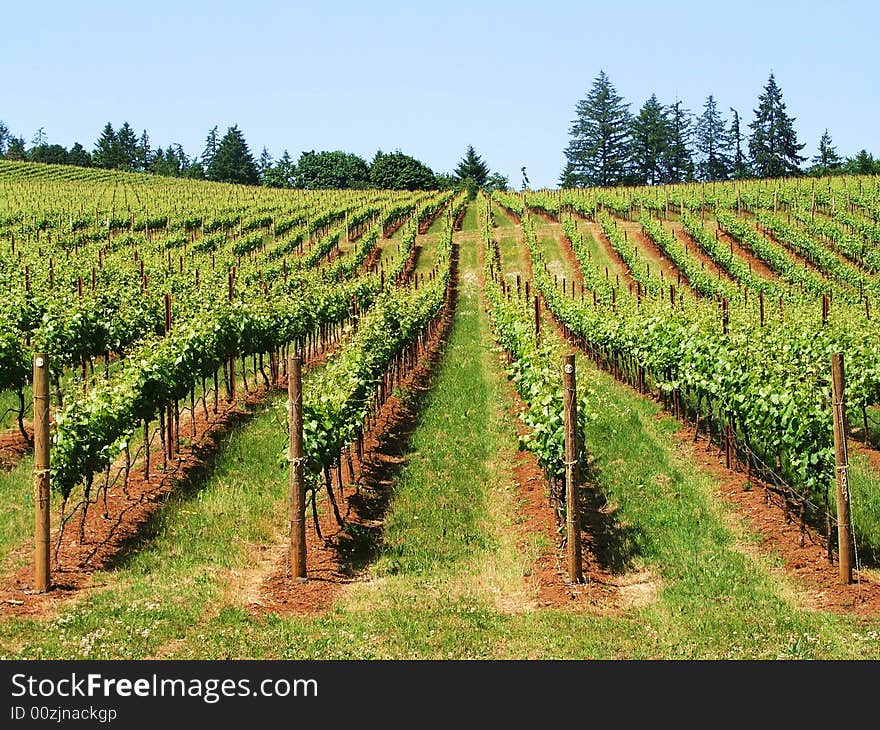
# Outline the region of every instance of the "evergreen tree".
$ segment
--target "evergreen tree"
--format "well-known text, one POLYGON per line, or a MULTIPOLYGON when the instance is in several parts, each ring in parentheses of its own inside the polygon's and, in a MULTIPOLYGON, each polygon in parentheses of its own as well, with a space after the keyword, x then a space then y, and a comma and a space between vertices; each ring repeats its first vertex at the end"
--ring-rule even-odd
POLYGON ((129 170, 133 170, 137 169, 138 148, 138 138, 134 131, 126 120, 120 128, 116 135, 119 152, 119 168, 129 170))
POLYGON ((92 155, 93 162, 95 166, 107 169, 118 169, 121 165, 121 155, 117 135, 113 128, 112 124, 108 122, 103 129, 101 134, 96 143, 92 155))
POLYGON ((827 127, 820 139, 818 147, 818 153, 813 159, 814 166, 810 169, 812 174, 820 176, 834 174, 841 172, 843 165, 843 160, 836 150, 836 147, 832 145, 832 141, 827 127))
POLYGON ((268 170, 272 167, 273 159, 265 146, 263 146, 261 153, 256 165, 259 179, 261 185, 267 185, 265 177, 268 170))
POLYGON ((183 171, 182 177, 190 179, 194 179, 205 180, 207 176, 201 162, 196 159, 188 164, 183 171))
POLYGON ((477 189, 485 186, 488 180, 490 172, 489 166, 485 163, 477 153, 472 145, 468 145, 465 155, 459 162, 457 166, 453 171, 456 179, 459 183, 463 183, 468 179, 472 180, 477 189))
POLYGON ((209 169, 214 156, 216 154, 219 142, 218 128, 216 124, 209 132, 206 139, 206 144, 201 157, 201 162, 202 166, 205 170, 209 169))
POLYGON ((12 161, 22 161, 26 159, 26 151, 24 138, 20 136, 12 136, 8 138, 6 154, 6 159, 12 161))
POLYGON ((207 171, 207 179, 215 181, 254 185, 259 184, 259 177, 256 164, 241 131, 236 124, 229 128, 218 145, 207 171))
POLYGON ((665 181, 673 184, 692 180, 694 176, 694 166, 690 144, 693 133, 691 115, 689 111, 683 108, 681 101, 676 101, 669 109, 670 132, 669 141, 664 159, 665 181))
POLYGON ((558 180, 559 187, 563 189, 568 189, 577 187, 579 183, 579 179, 575 172, 574 164, 569 160, 567 160, 558 180))
POLYGON ((695 148, 701 153, 701 159, 697 166, 697 178, 703 181, 727 180, 731 170, 731 160, 728 153, 729 145, 724 119, 718 111, 714 97, 710 94, 705 102, 703 114, 697 119, 695 148))
POLYGON ((778 177, 801 174, 800 165, 806 158, 797 153, 806 145, 798 143, 793 124, 795 120, 786 113, 786 106, 782 100, 782 91, 771 72, 768 82, 759 98, 754 120, 748 127, 753 131, 749 138, 749 149, 754 174, 759 177, 778 177))
POLYGON ((565 154, 571 168, 569 177, 580 186, 608 186, 620 183, 626 174, 631 116, 623 100, 602 69, 586 98, 576 104, 576 118, 569 129, 571 138, 565 154))
POLYGON ((630 136, 631 171, 634 183, 641 185, 655 185, 664 181, 663 161, 669 146, 672 133, 668 112, 658 100, 655 93, 651 95, 632 122, 630 136))
POLYGON ((141 171, 145 171, 149 170, 152 156, 152 152, 149 137, 147 131, 143 130, 136 147, 134 165, 134 169, 141 171))
POLYGON ((294 186, 295 172, 295 165, 286 148, 282 155, 266 172, 263 177, 263 184, 270 187, 283 188, 290 188, 294 186))
POLYGON ((728 135, 728 145, 731 156, 731 175, 733 179, 743 179, 749 176, 748 168, 745 156, 742 149, 743 136, 741 132, 740 116, 737 110, 731 107, 732 118, 728 135))
POLYGON ((856 175, 865 175, 880 174, 880 159, 876 159, 863 148, 856 156, 847 159, 844 165, 844 170, 847 174, 856 175))

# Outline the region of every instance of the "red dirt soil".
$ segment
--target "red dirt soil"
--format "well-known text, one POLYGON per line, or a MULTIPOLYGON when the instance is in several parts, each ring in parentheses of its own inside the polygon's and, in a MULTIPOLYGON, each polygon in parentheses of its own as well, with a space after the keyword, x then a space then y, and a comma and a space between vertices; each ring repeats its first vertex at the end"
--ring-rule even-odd
POLYGON ((439 326, 428 341, 414 368, 402 378, 398 388, 416 393, 415 402, 405 402, 393 391, 381 406, 363 440, 363 463, 358 457, 356 448, 351 452, 354 480, 344 465, 341 473, 333 469, 334 494, 347 527, 337 523, 325 489, 320 492, 324 504, 319 507, 318 522, 322 538, 317 535, 311 516, 306 532, 306 551, 308 558, 308 580, 300 581, 291 578, 286 550, 283 558, 263 581, 257 597, 247 607, 253 615, 272 613, 283 615, 320 613, 331 606, 345 585, 363 579, 357 565, 367 562, 380 543, 384 515, 393 491, 393 480, 404 462, 407 443, 418 422, 419 395, 429 391, 432 378, 442 356, 455 308, 448 305, 439 326), (363 544, 356 545, 350 536, 353 532, 369 536, 363 544))
MULTIPOLYGON (((263 385, 255 388, 251 382, 250 392, 232 403, 227 403, 221 394, 216 415, 209 402, 207 419, 200 403, 196 402, 195 439, 190 417, 181 413, 179 429, 180 441, 191 440, 192 446, 182 446, 177 456, 168 461, 168 471, 162 471, 162 452, 157 440, 152 447, 150 481, 144 479, 142 458, 132 464, 126 489, 119 484, 108 491, 98 490, 104 479, 97 474, 83 525, 84 542, 80 544, 80 527, 83 522, 82 506, 68 509, 69 520, 59 539, 58 516, 52 515, 53 528, 51 539, 51 589, 45 593, 32 592, 34 568, 31 541, 18 547, 7 559, 7 563, 22 564, 20 568, 5 572, 0 581, 0 615, 49 616, 59 610, 62 604, 89 589, 92 575, 99 570, 110 568, 137 542, 147 524, 171 493, 187 489, 192 480, 197 479, 209 458, 218 451, 224 434, 251 416, 255 407, 266 400, 268 392, 263 385)), ((308 360, 309 367, 325 360, 335 345, 329 345, 325 351, 308 360)), ((285 378, 281 377, 279 387, 286 387, 285 378)))
POLYGON ((703 251, 700 247, 680 224, 672 223, 670 227, 675 236, 686 248, 688 255, 700 262, 705 270, 712 276, 717 279, 719 277, 728 283, 734 286, 738 285, 736 281, 721 267, 707 255, 703 251))
POLYGON ((0 434, 0 469, 9 470, 15 467, 23 456, 33 450, 32 440, 33 436, 33 431, 31 426, 26 424, 25 429, 28 435, 28 440, 23 436, 17 427, 13 429, 0 434))
MULTIPOLYGON (((875 571, 854 572, 854 584, 846 585, 840 582, 838 565, 829 563, 823 537, 809 526, 804 531, 804 544, 801 545, 802 528, 797 518, 787 521, 781 502, 767 486, 752 477, 750 489, 743 489, 748 476, 738 468, 726 469, 724 455, 716 445, 707 443, 704 435, 695 440, 693 424, 684 424, 675 436, 683 456, 691 460, 715 482, 717 491, 744 519, 749 530, 762 538, 758 550, 764 556, 777 555, 782 559, 785 575, 793 577, 806 595, 807 605, 813 609, 875 617, 880 614, 880 578, 875 571)), ((560 328, 560 337, 565 335, 560 328)), ((880 453, 876 460, 880 464, 880 453)))

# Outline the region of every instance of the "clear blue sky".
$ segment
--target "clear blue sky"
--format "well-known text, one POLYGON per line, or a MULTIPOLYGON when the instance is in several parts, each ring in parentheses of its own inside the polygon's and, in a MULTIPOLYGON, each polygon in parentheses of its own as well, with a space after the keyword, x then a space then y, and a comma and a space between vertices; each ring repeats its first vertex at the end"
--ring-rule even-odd
POLYGON ((696 113, 711 92, 724 111, 733 105, 748 124, 771 69, 775 74, 806 154, 812 156, 826 126, 841 155, 852 155, 862 148, 880 155, 880 4, 873 2, 672 1, 546 2, 435 0, 428 2, 189 2, 85 1, 4 3, 0 67, 0 119, 29 143, 40 126, 50 141, 69 147, 78 140, 90 151, 106 121, 148 130, 154 147, 178 141, 189 155, 200 154, 209 128, 238 124, 256 157, 264 145, 276 158, 286 147, 295 160, 303 150, 342 149, 370 159, 377 149, 410 153, 439 172, 452 170, 469 144, 518 189, 524 165, 533 188, 556 187, 575 107, 602 68, 635 113, 653 91, 664 104, 680 99, 696 113))

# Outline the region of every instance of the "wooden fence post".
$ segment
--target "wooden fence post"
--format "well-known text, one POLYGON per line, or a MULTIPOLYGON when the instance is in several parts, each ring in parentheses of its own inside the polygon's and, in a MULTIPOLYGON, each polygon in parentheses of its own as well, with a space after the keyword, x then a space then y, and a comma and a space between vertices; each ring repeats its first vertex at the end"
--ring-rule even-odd
POLYGON ((580 515, 578 494, 579 482, 577 424, 577 412, 575 354, 566 354, 563 359, 563 387, 565 451, 566 509, 567 533, 567 558, 569 576, 573 584, 583 582, 580 527, 580 515))
POLYGON ((303 460, 304 456, 303 433, 301 358, 298 354, 288 358, 289 433, 289 450, 290 470, 289 474, 290 496, 290 567, 291 577, 300 581, 307 580, 307 558, 305 536, 305 489, 303 460))
POLYGON ((534 297, 534 312, 535 332, 536 344, 540 345, 541 336, 540 327, 540 307, 539 298, 536 294, 534 297))
POLYGON ((850 514, 850 499, 848 479, 848 459, 846 435, 845 384, 842 353, 834 353, 831 358, 832 376, 833 433, 834 437, 838 532, 839 570, 840 581, 845 584, 852 584, 853 543, 850 514))
POLYGON ((47 592, 50 584, 50 489, 49 416, 49 371, 48 356, 44 353, 34 354, 33 367, 34 430, 34 460, 33 473, 35 516, 35 562, 34 587, 37 592, 47 592))

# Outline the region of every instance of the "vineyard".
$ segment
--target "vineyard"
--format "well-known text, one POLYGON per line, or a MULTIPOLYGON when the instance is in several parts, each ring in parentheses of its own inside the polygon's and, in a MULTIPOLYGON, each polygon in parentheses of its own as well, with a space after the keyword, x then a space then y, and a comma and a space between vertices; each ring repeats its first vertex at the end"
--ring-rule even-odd
POLYGON ((275 189, 0 160, 0 655, 19 658, 880 658, 880 178, 845 176, 624 188, 493 192, 275 189))

